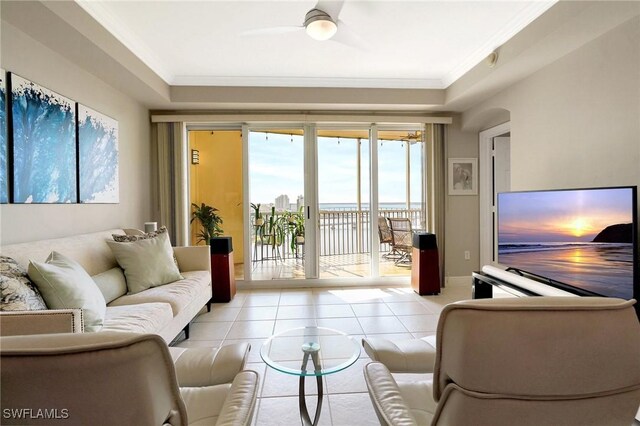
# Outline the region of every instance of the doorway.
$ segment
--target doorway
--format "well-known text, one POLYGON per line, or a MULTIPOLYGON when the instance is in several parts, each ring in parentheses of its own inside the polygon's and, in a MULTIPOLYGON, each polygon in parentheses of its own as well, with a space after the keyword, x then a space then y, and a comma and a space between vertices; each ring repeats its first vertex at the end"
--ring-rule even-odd
POLYGON ((510 121, 479 133, 480 171, 480 266, 497 263, 497 195, 502 192, 508 192, 511 188, 510 154, 511 144, 510 121))

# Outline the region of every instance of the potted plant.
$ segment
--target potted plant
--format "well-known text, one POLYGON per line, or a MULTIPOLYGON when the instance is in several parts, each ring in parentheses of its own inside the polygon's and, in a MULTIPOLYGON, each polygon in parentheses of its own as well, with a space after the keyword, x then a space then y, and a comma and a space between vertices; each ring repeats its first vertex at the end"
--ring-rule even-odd
POLYGON ((295 223, 294 221, 295 226, 293 232, 297 244, 304 244, 305 232, 305 223, 303 211, 303 207, 301 207, 295 216, 295 223))
POLYGON ((305 225, 304 220, 303 210, 302 206, 298 212, 286 212, 283 216, 283 218, 286 222, 287 229, 291 237, 290 244, 291 250, 294 251, 297 244, 304 244, 305 225))
POLYGON ((254 211, 254 224, 256 227, 260 227, 264 225, 264 219, 260 210, 261 203, 256 204, 252 203, 251 202, 251 207, 254 211))
POLYGON ((208 244, 211 238, 222 236, 223 231, 221 227, 223 220, 218 213, 218 209, 203 203, 200 205, 192 203, 193 210, 192 213, 192 217, 190 223, 197 219, 203 227, 197 235, 198 239, 198 242, 203 241, 208 244))

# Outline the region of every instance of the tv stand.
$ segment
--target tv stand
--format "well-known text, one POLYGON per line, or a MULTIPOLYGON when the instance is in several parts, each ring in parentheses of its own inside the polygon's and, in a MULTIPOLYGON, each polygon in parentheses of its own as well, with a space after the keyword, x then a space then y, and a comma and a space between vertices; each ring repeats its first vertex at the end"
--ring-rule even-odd
POLYGON ((503 280, 490 276, 482 272, 472 272, 472 299, 478 299, 493 298, 493 288, 495 287, 517 297, 523 297, 540 296, 540 294, 534 292, 503 280))

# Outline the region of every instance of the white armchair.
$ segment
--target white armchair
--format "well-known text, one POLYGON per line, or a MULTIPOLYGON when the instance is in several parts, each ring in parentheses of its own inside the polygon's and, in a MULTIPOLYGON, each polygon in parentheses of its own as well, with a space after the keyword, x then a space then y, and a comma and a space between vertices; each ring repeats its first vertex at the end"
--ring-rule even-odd
POLYGON ((236 345, 215 351, 198 350, 194 351, 173 350, 176 367, 164 340, 156 335, 141 335, 132 333, 103 332, 99 333, 60 334, 0 337, 0 387, 2 414, 2 424, 121 425, 211 426, 216 425, 248 426, 251 422, 257 395, 258 375, 253 371, 238 371, 244 364, 249 345, 236 345), (38 410, 50 417, 37 418, 38 410))
POLYGON ((635 302, 609 298, 569 298, 533 297, 529 298, 470 300, 448 305, 442 312, 436 334, 436 351, 427 339, 395 343, 378 339, 363 339, 365 350, 374 361, 365 366, 364 371, 367 387, 380 422, 384 425, 515 425, 523 426, 556 425, 632 425, 640 402, 640 324, 633 308, 635 302), (432 372, 434 377, 421 380, 402 380, 401 375, 392 376, 391 372, 432 372))

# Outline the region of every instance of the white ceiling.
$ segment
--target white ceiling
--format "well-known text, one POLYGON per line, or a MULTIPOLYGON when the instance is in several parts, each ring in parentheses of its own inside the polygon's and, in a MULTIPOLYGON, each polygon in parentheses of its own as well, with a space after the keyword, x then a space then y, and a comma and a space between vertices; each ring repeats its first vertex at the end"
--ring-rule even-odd
POLYGON ((316 5, 316 0, 275 1, 119 1, 75 0, 90 14, 170 85, 325 87, 417 88, 446 88, 555 3, 551 1, 378 1, 346 0, 341 11, 337 38, 350 38, 366 48, 357 48, 331 40, 323 42, 313 40, 302 31, 255 36, 242 35, 247 31, 279 26, 302 25, 306 12, 316 5))

